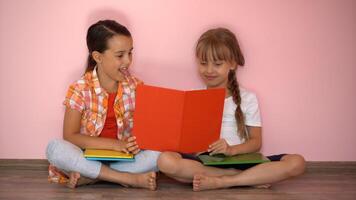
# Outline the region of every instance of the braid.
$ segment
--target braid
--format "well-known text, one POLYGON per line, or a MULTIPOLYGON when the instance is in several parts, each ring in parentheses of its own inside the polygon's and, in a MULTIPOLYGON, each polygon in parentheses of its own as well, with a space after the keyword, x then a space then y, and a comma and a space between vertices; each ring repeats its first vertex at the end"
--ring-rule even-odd
POLYGON ((235 70, 230 70, 228 76, 228 88, 232 95, 234 103, 237 105, 235 112, 235 117, 238 129, 238 133, 240 137, 241 138, 245 140, 246 140, 248 139, 248 135, 245 124, 245 118, 243 113, 241 109, 241 100, 239 87, 238 83, 236 79, 235 70))

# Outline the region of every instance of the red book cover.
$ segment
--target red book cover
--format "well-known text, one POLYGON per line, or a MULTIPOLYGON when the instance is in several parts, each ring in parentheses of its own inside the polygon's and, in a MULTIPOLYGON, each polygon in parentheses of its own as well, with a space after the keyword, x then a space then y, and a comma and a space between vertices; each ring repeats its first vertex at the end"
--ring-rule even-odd
POLYGON ((212 89, 185 91, 145 85, 139 85, 136 90, 136 97, 134 117, 133 134, 136 138, 139 148, 160 151, 172 151, 184 153, 190 153, 206 151, 209 145, 219 139, 220 134, 225 94, 225 89, 212 89))

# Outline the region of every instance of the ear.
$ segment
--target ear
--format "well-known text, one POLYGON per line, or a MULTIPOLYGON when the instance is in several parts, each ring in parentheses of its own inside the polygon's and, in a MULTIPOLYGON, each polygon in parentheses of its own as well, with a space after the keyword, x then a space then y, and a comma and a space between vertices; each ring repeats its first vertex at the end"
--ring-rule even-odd
POLYGON ((238 64, 234 61, 232 61, 231 64, 230 70, 236 70, 238 66, 238 64))
POLYGON ((99 63, 97 64, 101 63, 102 59, 102 57, 101 53, 97 51, 93 51, 92 54, 93 59, 97 62, 95 63, 99 63))

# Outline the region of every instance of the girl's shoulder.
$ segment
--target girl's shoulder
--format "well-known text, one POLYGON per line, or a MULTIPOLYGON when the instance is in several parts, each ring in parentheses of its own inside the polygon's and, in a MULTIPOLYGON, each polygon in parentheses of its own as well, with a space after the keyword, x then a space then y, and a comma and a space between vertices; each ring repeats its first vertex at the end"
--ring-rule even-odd
POLYGON ((93 82, 91 73, 86 72, 80 79, 79 79, 73 82, 69 85, 69 89, 74 90, 78 92, 85 91, 83 90, 88 90, 91 88, 89 87, 94 87, 94 83, 93 82))
POLYGON ((241 100, 241 104, 245 104, 246 106, 246 104, 257 103, 257 97, 255 93, 246 89, 242 87, 240 87, 240 94, 241 100))
POLYGON ((246 89, 247 88, 239 87, 240 91, 240 94, 241 98, 247 98, 256 97, 256 94, 255 93, 251 91, 246 89))

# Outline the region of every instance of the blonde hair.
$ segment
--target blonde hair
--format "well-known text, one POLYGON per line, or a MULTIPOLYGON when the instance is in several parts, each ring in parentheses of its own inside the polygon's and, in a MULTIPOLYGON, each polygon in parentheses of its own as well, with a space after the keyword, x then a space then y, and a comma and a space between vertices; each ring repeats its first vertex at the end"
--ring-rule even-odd
MULTIPOLYGON (((208 58, 212 58, 214 61, 218 60, 222 60, 237 64, 239 66, 244 66, 245 62, 244 57, 242 53, 238 42, 235 35, 229 30, 225 28, 217 28, 215 29, 211 29, 202 34, 197 43, 196 48, 196 57, 202 61, 207 62, 208 58)), ((228 78, 228 82, 227 89, 231 92, 234 102, 237 106, 235 112, 235 117, 238 129, 238 134, 243 140, 248 140, 248 133, 245 124, 245 118, 243 113, 241 109, 241 99, 239 85, 236 78, 236 69, 229 71, 228 78)))

